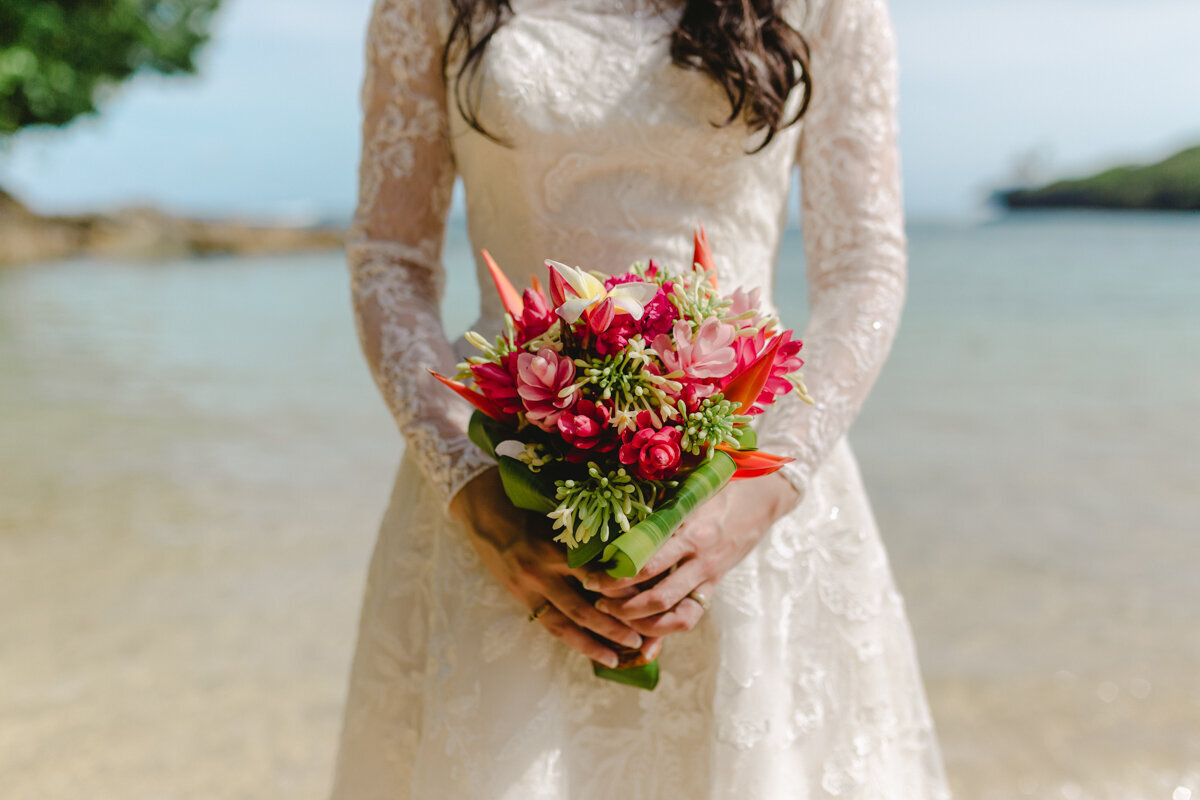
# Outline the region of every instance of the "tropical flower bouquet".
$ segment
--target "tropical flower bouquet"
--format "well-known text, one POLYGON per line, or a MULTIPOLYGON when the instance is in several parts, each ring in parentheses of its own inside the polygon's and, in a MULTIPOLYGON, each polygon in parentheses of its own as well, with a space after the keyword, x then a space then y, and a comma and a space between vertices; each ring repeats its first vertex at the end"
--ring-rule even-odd
MULTIPOLYGON (((492 341, 472 331, 466 337, 481 353, 460 364, 457 380, 434 375, 476 407, 470 426, 471 439, 496 458, 505 491, 515 506, 546 515, 573 568, 596 561, 614 577, 634 577, 694 509, 732 480, 767 475, 791 460, 758 451, 750 419, 792 389, 811 402, 799 375, 801 342, 758 309, 758 290, 719 295, 711 251, 702 228, 696 231, 693 266, 680 274, 668 273, 653 261, 635 264, 623 274, 604 276, 548 260, 549 297, 538 283, 519 294, 485 250, 483 255, 506 310, 505 330, 492 341)), ((657 662, 634 663, 615 669, 592 665, 599 676, 650 689, 657 683, 657 662)))

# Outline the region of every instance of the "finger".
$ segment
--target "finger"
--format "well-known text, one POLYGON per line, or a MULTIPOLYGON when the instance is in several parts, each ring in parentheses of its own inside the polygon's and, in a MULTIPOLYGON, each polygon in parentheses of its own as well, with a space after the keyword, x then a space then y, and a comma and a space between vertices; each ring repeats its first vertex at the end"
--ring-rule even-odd
POLYGON ((631 648, 640 648, 642 644, 642 636, 623 622, 599 610, 586 598, 560 577, 546 582, 544 592, 555 608, 577 625, 593 632, 606 639, 631 648))
POLYGON ((663 637, 645 637, 642 652, 645 658, 652 661, 658 657, 663 647, 663 637))
POLYGON ((585 588, 609 596, 620 596, 618 593, 644 582, 665 572, 691 553, 691 545, 683 538, 673 535, 636 575, 628 578, 614 578, 602 572, 590 573, 584 583, 585 588))
POLYGON ((648 641, 654 641, 671 634, 679 633, 691 630, 698 624, 705 610, 695 601, 690 599, 686 599, 673 609, 665 613, 636 620, 631 623, 635 629, 642 633, 648 641))
POLYGON ((624 621, 642 619, 667 612, 676 606, 707 580, 703 572, 704 567, 700 559, 688 559, 678 569, 653 586, 625 599, 602 598, 596 605, 597 609, 624 621))
POLYGON ((637 584, 634 584, 622 589, 611 589, 605 596, 612 598, 621 599, 631 597, 641 591, 643 587, 637 584))
POLYGON ((539 619, 543 627, 569 647, 590 659, 614 669, 620 663, 616 652, 603 644, 593 636, 574 623, 558 609, 551 606, 539 619))

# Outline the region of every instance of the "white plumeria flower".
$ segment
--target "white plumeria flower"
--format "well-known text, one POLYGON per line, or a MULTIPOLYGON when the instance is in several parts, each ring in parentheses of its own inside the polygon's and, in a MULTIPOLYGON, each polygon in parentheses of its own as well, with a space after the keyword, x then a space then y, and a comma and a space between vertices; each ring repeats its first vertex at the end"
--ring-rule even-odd
POLYGON ((496 455, 510 457, 515 459, 519 459, 526 453, 526 447, 525 443, 514 440, 506 440, 497 444, 494 448, 496 455))
POLYGON ((634 320, 639 320, 643 314, 645 305, 653 299, 659 288, 657 284, 645 282, 631 282, 619 284, 607 290, 602 281, 590 273, 552 260, 547 260, 546 264, 557 272, 577 296, 567 298, 555 311, 568 324, 574 324, 585 311, 612 298, 614 313, 628 313, 634 320))

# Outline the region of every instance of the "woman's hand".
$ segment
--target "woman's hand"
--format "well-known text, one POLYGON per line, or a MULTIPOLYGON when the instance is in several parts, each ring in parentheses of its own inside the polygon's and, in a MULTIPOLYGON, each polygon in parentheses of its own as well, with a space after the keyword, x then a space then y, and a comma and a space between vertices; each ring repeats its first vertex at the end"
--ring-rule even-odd
POLYGON ((657 642, 647 642, 630 626, 596 609, 591 600, 580 588, 580 582, 587 574, 584 570, 568 568, 564 548, 549 537, 533 533, 545 520, 514 507, 505 494, 497 469, 491 469, 472 479, 451 501, 450 511, 466 528, 470 540, 486 567, 531 613, 546 607, 537 617, 542 626, 574 650, 601 664, 615 668, 618 658, 612 648, 595 635, 631 648, 658 648, 657 642))
POLYGON ((585 587, 606 596, 595 603, 597 609, 621 620, 646 637, 661 637, 671 633, 689 630, 697 624, 718 581, 750 552, 773 523, 793 507, 799 498, 795 489, 782 475, 773 475, 732 483, 695 511, 635 577, 615 580, 602 573, 591 573, 584 582, 585 587))

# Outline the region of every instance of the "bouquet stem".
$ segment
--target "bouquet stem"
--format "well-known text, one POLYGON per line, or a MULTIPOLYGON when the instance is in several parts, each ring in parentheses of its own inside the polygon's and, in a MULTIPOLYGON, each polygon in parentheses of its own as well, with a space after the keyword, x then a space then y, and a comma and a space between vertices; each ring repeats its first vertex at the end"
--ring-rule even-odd
POLYGON ((647 690, 651 690, 656 687, 659 677, 659 660, 647 661, 639 648, 629 648, 613 643, 608 644, 618 655, 619 663, 616 668, 610 668, 592 661, 594 675, 601 678, 647 690))

